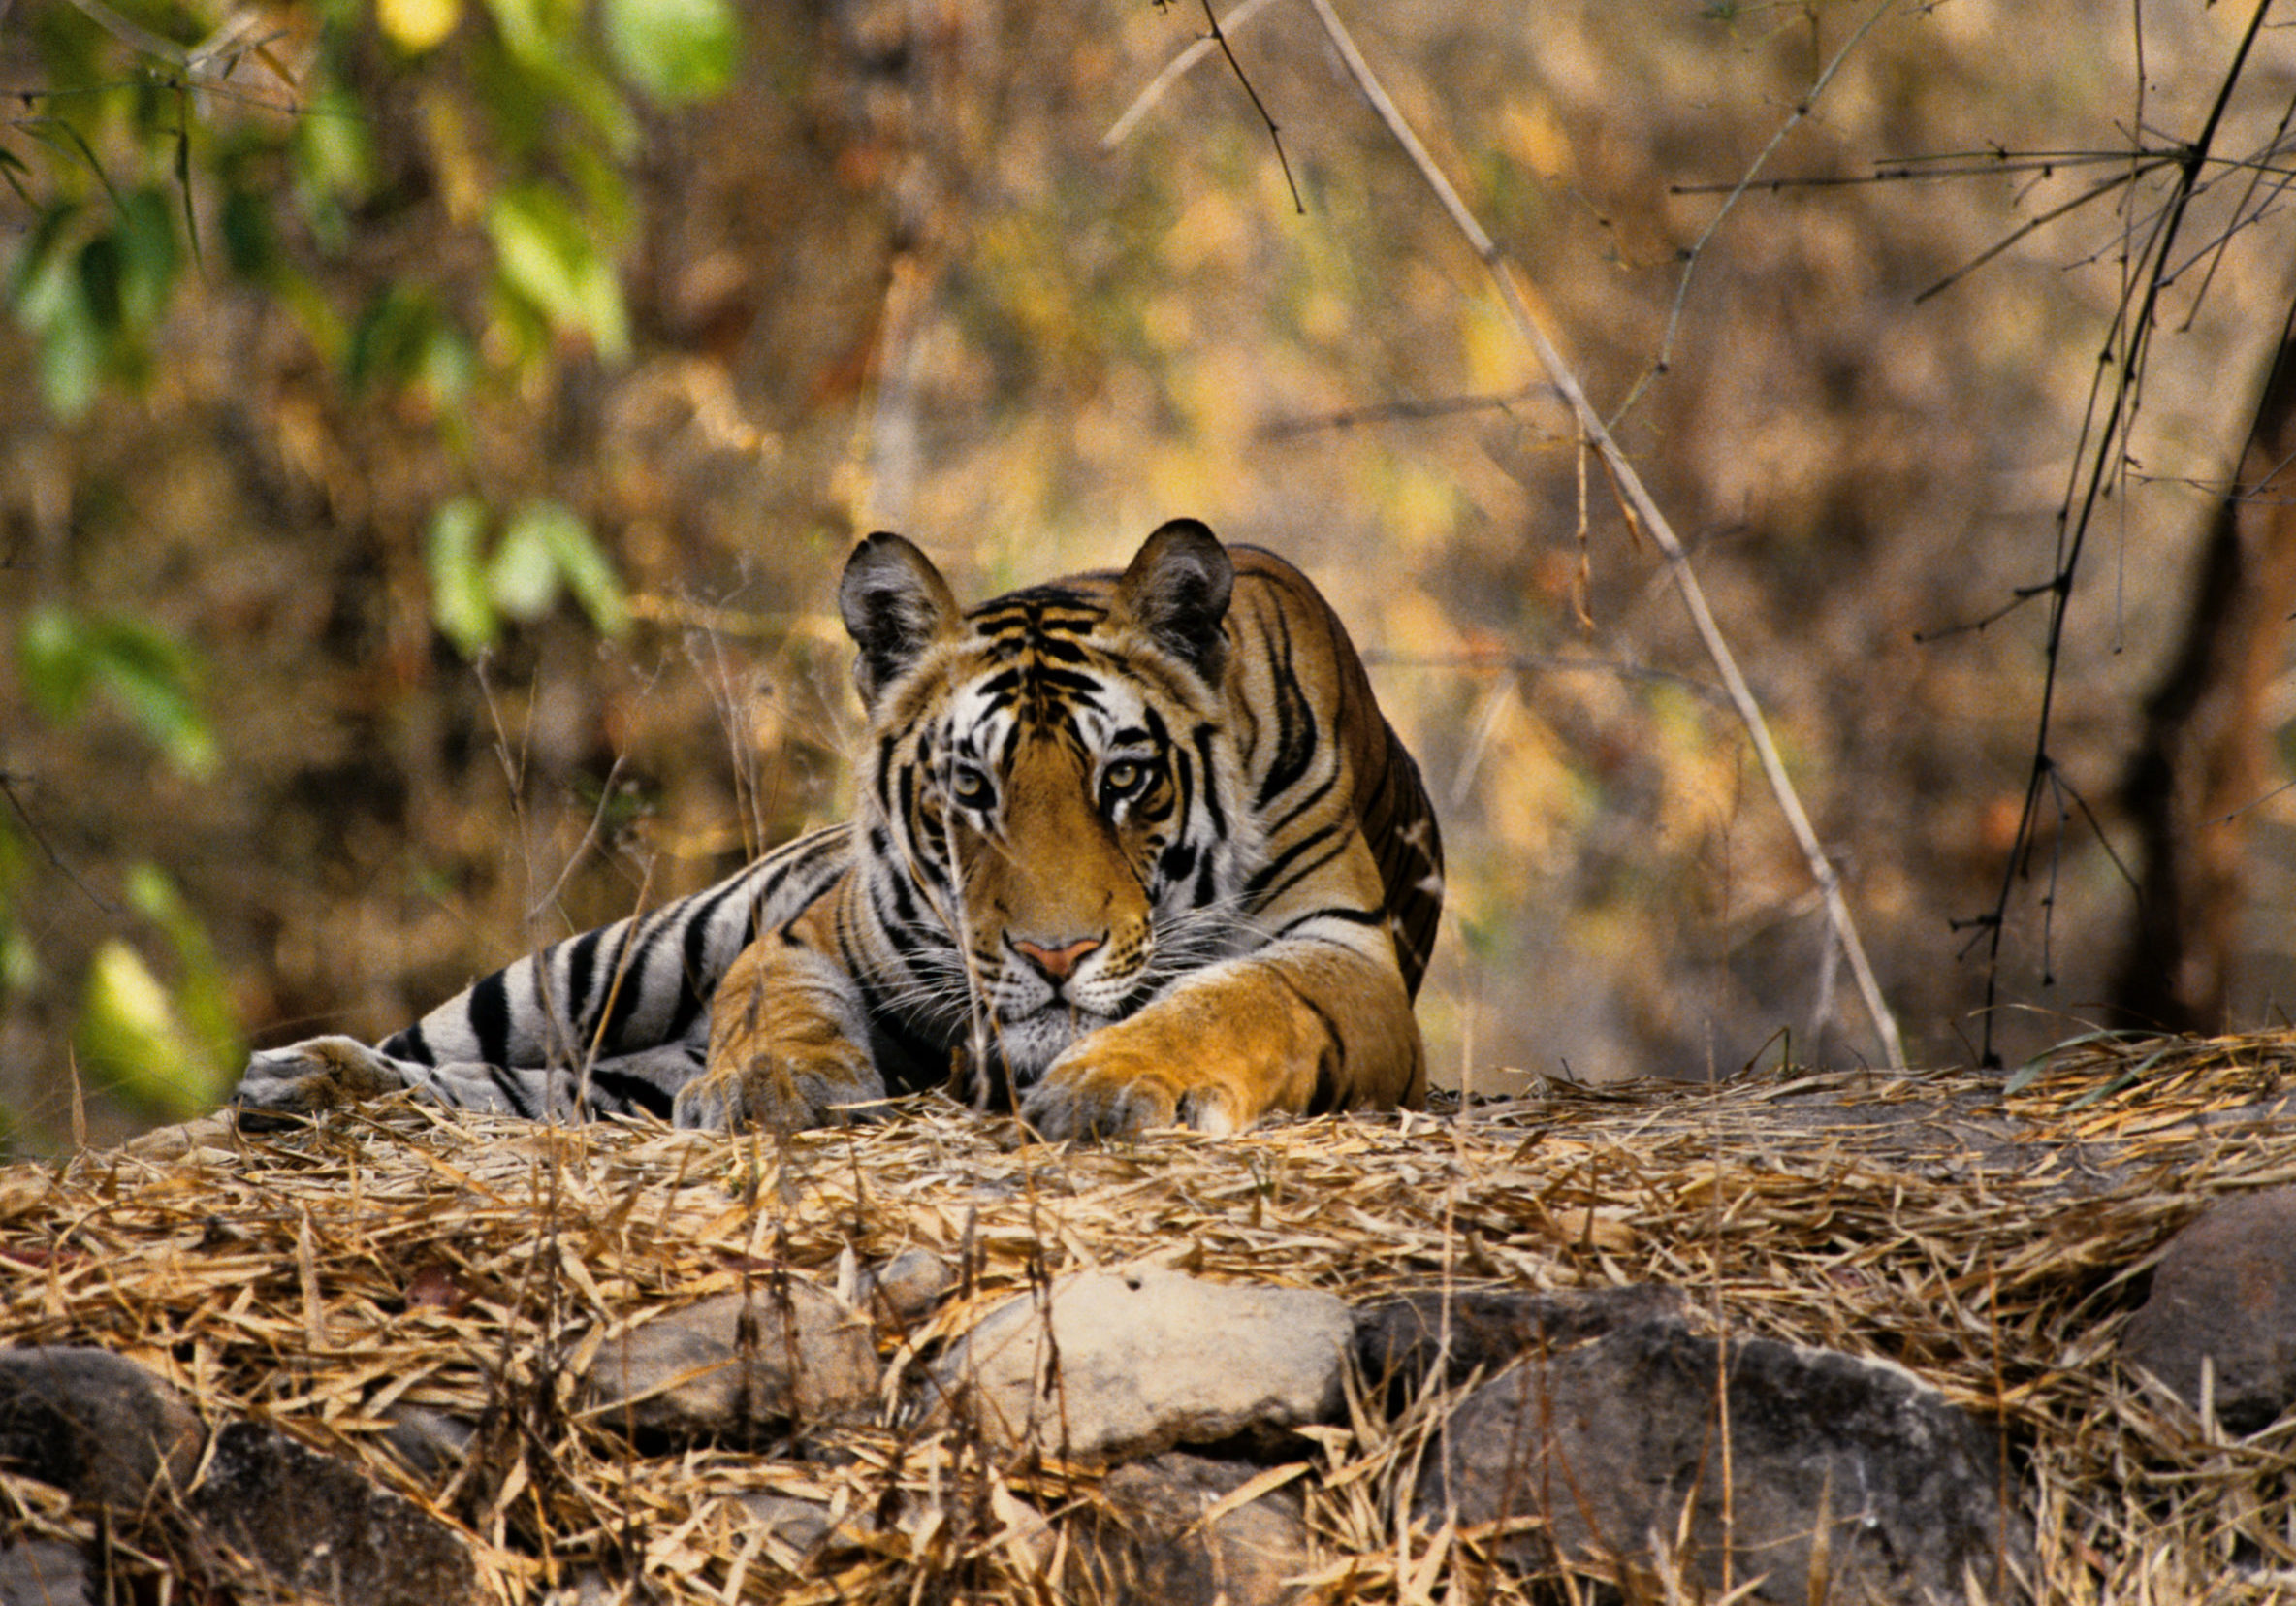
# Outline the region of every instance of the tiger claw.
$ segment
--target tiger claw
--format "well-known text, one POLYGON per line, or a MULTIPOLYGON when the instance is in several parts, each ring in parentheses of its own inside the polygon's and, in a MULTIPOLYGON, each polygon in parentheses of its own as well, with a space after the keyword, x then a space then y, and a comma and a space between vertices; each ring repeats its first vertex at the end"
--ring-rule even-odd
POLYGON ((881 1118, 882 1087, 855 1086, 849 1079, 813 1073, 792 1074, 779 1065, 753 1064, 745 1070, 715 1068, 679 1090, 673 1103, 673 1124, 684 1130, 733 1131, 749 1128, 785 1132, 881 1118))
POLYGON ((229 1101, 239 1125, 254 1131, 272 1128, 403 1090, 405 1083, 386 1057, 353 1038, 327 1036, 254 1054, 229 1101))
POLYGON ((1217 1136, 1233 1132, 1238 1127, 1220 1093, 1210 1089, 1179 1090, 1160 1079, 1122 1080, 1104 1076, 1051 1074, 1022 1100, 1021 1118, 1047 1140, 1124 1138, 1162 1128, 1179 1127, 1217 1136))

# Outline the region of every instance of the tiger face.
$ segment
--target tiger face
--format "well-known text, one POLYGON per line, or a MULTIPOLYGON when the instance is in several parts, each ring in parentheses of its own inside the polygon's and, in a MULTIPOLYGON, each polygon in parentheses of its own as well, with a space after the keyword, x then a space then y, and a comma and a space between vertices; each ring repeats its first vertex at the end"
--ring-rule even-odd
POLYGON ((1244 862, 1233 746, 1218 716, 1228 573, 1183 539, 1152 544, 1124 575, 1032 588, 963 616, 929 561, 899 536, 876 536, 856 554, 840 600, 861 652, 855 677, 872 715, 859 827, 885 850, 866 856, 878 880, 868 905, 907 946, 921 992, 941 1008, 974 1007, 997 1056, 1024 1090, 1071 1044, 1143 1008, 1172 977, 1235 951, 1240 925, 1235 895, 1244 862))

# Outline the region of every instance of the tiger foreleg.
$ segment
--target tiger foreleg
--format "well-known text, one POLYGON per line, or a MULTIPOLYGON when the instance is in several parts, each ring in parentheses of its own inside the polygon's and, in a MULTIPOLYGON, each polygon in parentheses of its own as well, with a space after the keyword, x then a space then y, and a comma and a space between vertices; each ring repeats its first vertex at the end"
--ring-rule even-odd
POLYGON ((241 1125, 254 1129, 364 1104, 402 1092, 450 1108, 549 1120, 571 1120, 579 1114, 670 1113, 672 1092, 700 1070, 699 1044, 673 1044, 599 1061, 588 1070, 566 1066, 510 1068, 468 1061, 430 1066, 397 1058, 345 1036, 327 1036, 253 1055, 231 1100, 241 1125))
POLYGON ((404 1091, 452 1108, 541 1118, 566 1119, 575 1108, 579 1090, 576 1078, 563 1070, 512 1070, 477 1064, 429 1066, 399 1059, 345 1036, 325 1036, 253 1055, 231 1100, 241 1125, 254 1129, 365 1104, 404 1091))
POLYGON ((674 1119, 679 1127, 723 1130, 756 1126, 787 1131, 868 1117, 885 1095, 885 1085, 868 1046, 868 1030, 856 984, 845 970, 784 930, 762 937, 742 953, 721 982, 712 1010, 712 1029, 706 1071, 677 1095, 674 1119))
POLYGON ((1217 1135, 1244 1129, 1269 1113, 1416 1105, 1425 1097, 1423 1050, 1406 992, 1394 968, 1339 948, 1290 943, 1197 973, 1139 1013, 1093 1033, 1061 1053, 1022 1102, 1022 1116, 1046 1139, 1117 1135, 1175 1124, 1217 1135))

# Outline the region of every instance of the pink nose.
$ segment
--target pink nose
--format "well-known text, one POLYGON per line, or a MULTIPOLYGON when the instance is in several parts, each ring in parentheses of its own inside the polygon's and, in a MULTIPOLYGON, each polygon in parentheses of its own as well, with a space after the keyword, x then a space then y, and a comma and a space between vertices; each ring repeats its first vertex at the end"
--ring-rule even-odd
POLYGON ((1048 977, 1057 980, 1067 979, 1085 957, 1101 946, 1101 939, 1096 937, 1080 938, 1058 948, 1047 948, 1028 940, 1014 938, 1010 945, 1048 977))

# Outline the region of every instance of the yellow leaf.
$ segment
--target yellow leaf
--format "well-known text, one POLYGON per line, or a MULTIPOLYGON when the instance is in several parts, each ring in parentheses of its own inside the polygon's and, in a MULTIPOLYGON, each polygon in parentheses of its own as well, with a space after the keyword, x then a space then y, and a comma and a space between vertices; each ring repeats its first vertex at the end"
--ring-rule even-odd
POLYGON ((410 52, 422 52, 436 47, 452 32, 461 16, 461 0, 376 0, 377 19, 384 33, 399 47, 410 52))

